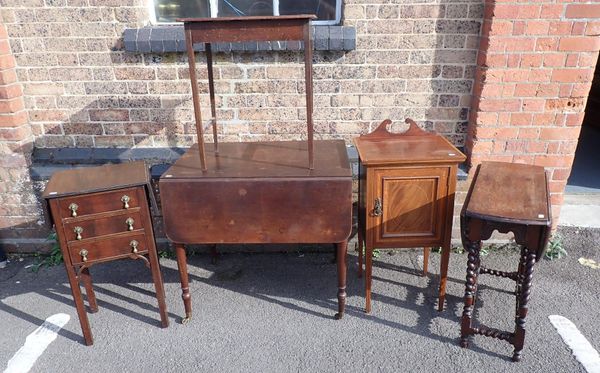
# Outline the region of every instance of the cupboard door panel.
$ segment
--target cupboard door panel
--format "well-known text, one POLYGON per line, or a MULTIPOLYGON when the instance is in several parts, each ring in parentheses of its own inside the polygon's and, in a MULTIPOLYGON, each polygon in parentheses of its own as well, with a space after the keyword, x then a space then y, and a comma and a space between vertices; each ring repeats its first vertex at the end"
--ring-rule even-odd
POLYGON ((375 169, 375 181, 374 198, 371 209, 371 216, 374 220, 374 237, 375 245, 388 246, 396 242, 401 242, 407 246, 429 244, 441 244, 444 233, 446 206, 446 195, 448 187, 448 178, 450 169, 446 167, 426 167, 424 168, 383 169, 375 169), (376 205, 380 203, 381 209, 376 205))

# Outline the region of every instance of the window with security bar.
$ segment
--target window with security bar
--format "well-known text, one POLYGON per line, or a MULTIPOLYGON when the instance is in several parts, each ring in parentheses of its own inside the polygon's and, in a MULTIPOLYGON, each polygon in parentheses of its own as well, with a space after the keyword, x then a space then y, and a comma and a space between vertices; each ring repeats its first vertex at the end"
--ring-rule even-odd
POLYGON ((301 1, 295 0, 154 0, 150 11, 154 16, 156 23, 174 23, 177 18, 190 18, 252 16, 263 16, 305 14, 314 14, 318 18, 312 23, 317 24, 333 25, 340 23, 342 0, 305 0, 301 1))

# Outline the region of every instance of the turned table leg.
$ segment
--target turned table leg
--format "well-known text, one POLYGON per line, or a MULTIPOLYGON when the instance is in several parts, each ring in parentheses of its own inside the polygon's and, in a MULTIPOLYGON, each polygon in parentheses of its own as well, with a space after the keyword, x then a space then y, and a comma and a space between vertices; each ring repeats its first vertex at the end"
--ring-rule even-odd
POLYGON ((468 339, 472 332, 472 320, 477 287, 477 283, 480 266, 480 258, 481 241, 472 242, 463 240, 464 244, 468 252, 468 256, 466 282, 466 286, 464 300, 464 306, 461 324, 461 338, 460 343, 461 347, 468 347, 468 339))
POLYGON ((525 249, 525 254, 521 257, 521 261, 526 261, 522 263, 524 270, 523 276, 519 276, 522 282, 518 296, 518 309, 516 317, 516 323, 514 339, 514 351, 512 360, 516 362, 520 361, 525 337, 525 326, 528 309, 528 303, 530 295, 532 282, 533 268, 536 260, 536 256, 535 252, 525 249))
POLYGON ((90 311, 92 313, 98 312, 98 307, 95 295, 93 288, 91 276, 88 268, 83 268, 81 272, 80 276, 85 287, 90 311))
POLYGON ((343 317, 345 311, 346 293, 346 277, 347 267, 346 263, 347 249, 347 241, 343 241, 336 245, 337 261, 337 268, 338 290, 337 296, 338 300, 338 312, 334 317, 339 320, 343 317))
POLYGON ((175 244, 175 248, 180 279, 182 292, 182 297, 184 305, 185 312, 185 316, 182 320, 182 324, 185 324, 190 321, 192 317, 191 296, 189 288, 189 281, 187 269, 187 259, 185 250, 185 246, 182 244, 175 244))

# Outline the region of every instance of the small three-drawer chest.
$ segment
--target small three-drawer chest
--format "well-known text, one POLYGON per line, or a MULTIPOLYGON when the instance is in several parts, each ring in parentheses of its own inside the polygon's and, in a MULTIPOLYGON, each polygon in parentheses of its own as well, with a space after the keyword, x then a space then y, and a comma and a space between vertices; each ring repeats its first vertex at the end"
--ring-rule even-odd
POLYGON ((90 311, 95 313, 98 309, 93 289, 89 268, 98 263, 127 258, 143 260, 151 270, 159 307, 162 327, 168 327, 168 322, 164 291, 158 260, 150 212, 150 203, 153 199, 149 179, 148 169, 143 161, 129 163, 81 168, 56 172, 49 181, 43 194, 52 221, 55 226, 58 240, 63 254, 66 269, 86 345, 93 345, 93 340, 79 284, 81 280, 86 290, 90 311))

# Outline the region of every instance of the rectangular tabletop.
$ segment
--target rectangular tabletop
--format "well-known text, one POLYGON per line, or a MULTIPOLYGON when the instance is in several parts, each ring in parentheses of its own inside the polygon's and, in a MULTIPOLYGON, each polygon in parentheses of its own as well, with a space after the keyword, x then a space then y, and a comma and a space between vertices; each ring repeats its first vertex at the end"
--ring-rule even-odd
POLYGON ((480 167, 472 183, 470 198, 465 202, 464 215, 483 219, 535 225, 550 225, 550 216, 545 168, 538 166, 500 162, 483 162, 480 167))

